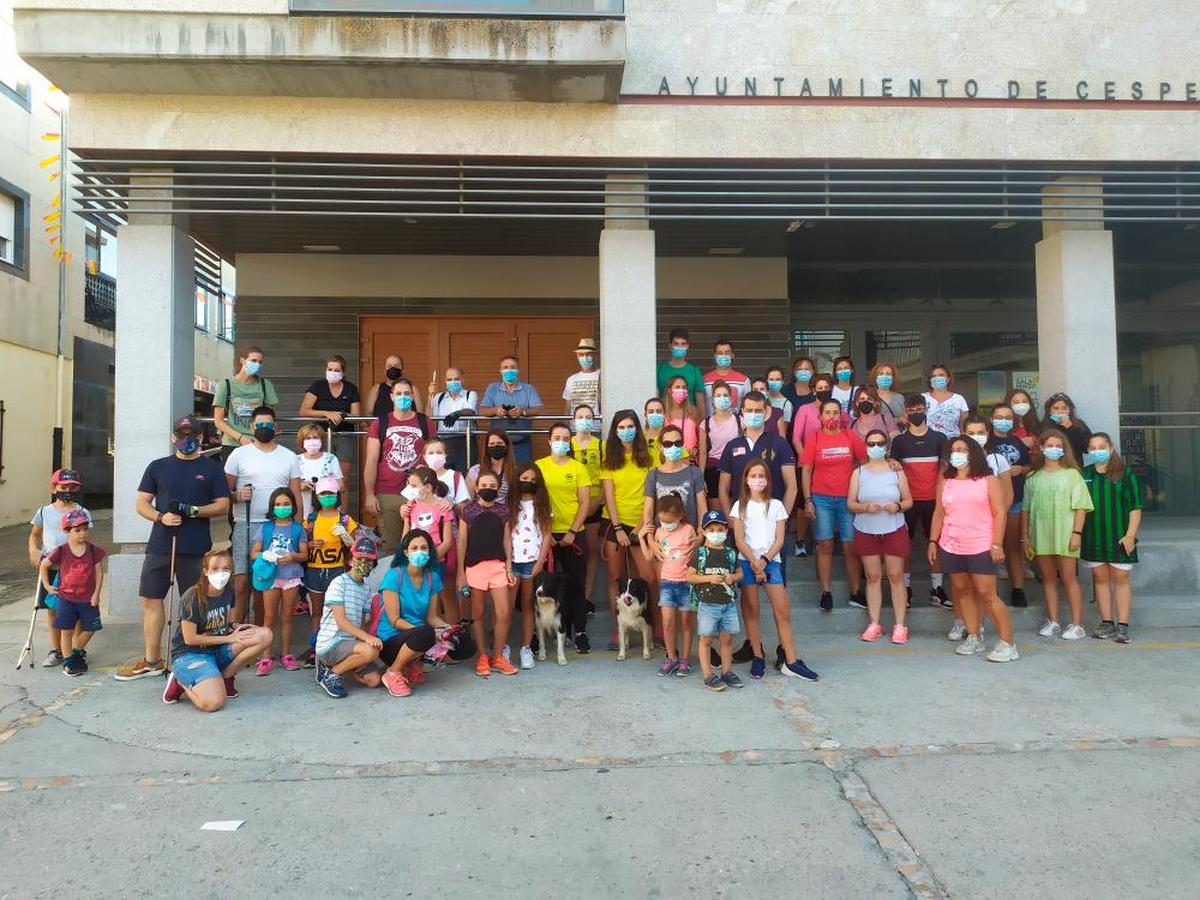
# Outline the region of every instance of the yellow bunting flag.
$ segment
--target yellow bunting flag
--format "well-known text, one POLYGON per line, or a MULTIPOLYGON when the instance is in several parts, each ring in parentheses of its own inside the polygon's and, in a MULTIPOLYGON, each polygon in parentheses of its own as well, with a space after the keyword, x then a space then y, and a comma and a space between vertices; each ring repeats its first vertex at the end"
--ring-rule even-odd
POLYGON ((38 162, 39 167, 44 169, 58 162, 61 158, 60 154, 55 154, 38 162))

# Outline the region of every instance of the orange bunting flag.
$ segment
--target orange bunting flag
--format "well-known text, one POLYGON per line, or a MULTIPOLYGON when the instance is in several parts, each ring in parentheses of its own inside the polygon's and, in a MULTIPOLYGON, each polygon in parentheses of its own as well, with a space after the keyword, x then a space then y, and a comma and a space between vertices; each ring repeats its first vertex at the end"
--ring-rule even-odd
POLYGON ((55 233, 61 229, 61 225, 57 223, 46 226, 43 231, 48 234, 55 233))
POLYGON ((54 171, 48 175, 48 181, 51 182, 58 180, 62 174, 58 171, 54 171))
POLYGON ((56 210, 60 208, 60 195, 55 194, 52 199, 51 203, 52 209, 56 210))

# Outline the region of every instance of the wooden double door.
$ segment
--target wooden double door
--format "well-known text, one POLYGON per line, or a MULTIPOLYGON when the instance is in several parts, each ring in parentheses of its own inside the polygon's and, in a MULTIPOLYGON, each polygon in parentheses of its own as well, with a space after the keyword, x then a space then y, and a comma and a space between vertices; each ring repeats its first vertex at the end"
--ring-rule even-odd
MULTIPOLYGON (((360 346, 359 385, 369 386, 381 381, 386 357, 395 353, 403 359, 405 376, 414 382, 424 400, 434 373, 439 390, 444 389, 444 371, 451 364, 462 370, 465 388, 477 391, 481 399, 488 383, 499 380, 499 358, 509 354, 519 357, 521 380, 533 384, 543 399, 543 414, 558 415, 566 411, 562 396, 565 379, 578 369, 574 351, 580 338, 594 337, 595 323, 593 317, 488 317, 444 315, 385 315, 359 317, 360 346)), ((547 423, 533 423, 539 430, 547 423)), ((534 446, 543 447, 541 439, 534 446)))

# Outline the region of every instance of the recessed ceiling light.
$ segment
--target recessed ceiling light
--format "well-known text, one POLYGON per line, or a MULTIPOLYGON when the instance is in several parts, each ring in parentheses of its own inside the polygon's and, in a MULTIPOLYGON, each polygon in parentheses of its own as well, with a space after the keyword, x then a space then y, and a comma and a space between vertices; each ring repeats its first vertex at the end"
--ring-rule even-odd
POLYGON ((721 256, 734 256, 744 254, 744 247, 712 247, 707 250, 708 255, 721 256))
POLYGON ((993 223, 990 227, 994 230, 1006 230, 1014 227, 1016 223, 1014 221, 1006 220, 993 223))
POLYGON ((405 217, 401 220, 406 224, 413 225, 418 224, 418 219, 411 217, 405 217))
POLYGON ((339 245, 325 244, 302 244, 302 249, 308 252, 340 252, 341 248, 339 245))

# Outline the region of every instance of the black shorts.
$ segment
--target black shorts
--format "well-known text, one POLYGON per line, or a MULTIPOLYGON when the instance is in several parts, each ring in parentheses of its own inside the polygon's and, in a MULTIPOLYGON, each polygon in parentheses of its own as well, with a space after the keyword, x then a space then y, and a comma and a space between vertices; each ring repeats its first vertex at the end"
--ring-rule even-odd
POLYGON ((60 597, 55 611, 54 626, 57 630, 72 631, 77 623, 81 624, 82 630, 88 632, 96 632, 102 629, 99 608, 91 606, 87 601, 82 603, 65 600, 60 597))
MULTIPOLYGON (((48 609, 52 608, 45 602, 47 596, 41 580, 39 577, 35 597, 35 608, 40 609, 48 609)), ((54 568, 50 568, 47 574, 47 578, 52 585, 59 574, 58 570, 54 568)))
POLYGON ((704 469, 704 478, 707 495, 710 501, 710 505, 714 505, 719 497, 719 492, 720 470, 710 459, 710 464, 708 468, 704 469))
POLYGON ((923 530, 926 539, 930 537, 933 517, 936 504, 935 500, 914 500, 912 507, 904 512, 905 519, 910 539, 915 537, 918 523, 923 530))
POLYGON ((943 574, 964 574, 995 575, 995 569, 990 553, 986 551, 975 554, 955 554, 939 548, 938 555, 938 561, 943 574))
POLYGON ((418 659, 433 646, 436 641, 435 631, 432 626, 425 624, 407 630, 403 630, 384 641, 380 653, 380 658, 388 667, 394 662, 402 647, 407 646, 418 654, 418 659))
POLYGON ((343 565, 330 568, 305 567, 303 586, 310 592, 323 595, 327 592, 329 585, 333 579, 347 571, 343 565))
MULTIPOLYGON (((139 581, 139 596, 148 599, 163 600, 169 591, 170 555, 147 554, 144 560, 139 581)), ((179 594, 196 585, 201 575, 203 556, 197 555, 186 555, 177 553, 175 559, 175 581, 179 594)))
POLYGON ((602 511, 604 506, 598 505, 594 511, 586 517, 584 524, 589 525, 600 523, 603 519, 602 511))
POLYGON ((618 544, 618 531, 623 531, 629 538, 631 545, 636 545, 638 542, 637 531, 635 527, 618 524, 614 525, 611 521, 603 517, 600 521, 600 532, 603 540, 610 543, 618 544))

